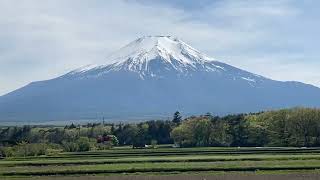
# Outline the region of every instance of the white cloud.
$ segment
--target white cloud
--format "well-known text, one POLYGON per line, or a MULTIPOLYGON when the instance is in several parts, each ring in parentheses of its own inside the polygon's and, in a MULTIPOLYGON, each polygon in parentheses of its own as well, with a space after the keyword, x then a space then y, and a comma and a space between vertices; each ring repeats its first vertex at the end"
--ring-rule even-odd
POLYGON ((253 0, 241 1, 220 1, 199 9, 189 11, 164 4, 145 4, 134 1, 98 1, 30 0, 26 1, 10 0, 1 0, 0 5, 0 94, 6 93, 33 81, 48 79, 61 75, 68 71, 83 65, 107 61, 106 57, 111 52, 140 36, 146 35, 167 34, 177 36, 200 50, 221 60, 253 72, 280 80, 298 80, 319 85, 320 76, 316 69, 320 67, 317 61, 319 54, 316 46, 318 38, 311 34, 319 30, 315 16, 319 16, 315 10, 306 12, 310 4, 300 4, 293 1, 279 0, 257 1, 253 0), (316 14, 307 14, 312 12, 316 14))

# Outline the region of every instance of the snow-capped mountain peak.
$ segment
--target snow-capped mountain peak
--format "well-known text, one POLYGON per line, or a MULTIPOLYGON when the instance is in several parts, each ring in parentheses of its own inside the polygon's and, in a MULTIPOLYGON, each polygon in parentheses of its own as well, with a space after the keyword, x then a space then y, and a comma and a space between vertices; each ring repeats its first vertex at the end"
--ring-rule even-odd
POLYGON ((139 38, 113 53, 107 58, 107 63, 100 65, 91 65, 83 67, 71 72, 71 74, 79 74, 79 73, 88 75, 89 71, 91 76, 100 76, 111 71, 119 71, 124 70, 139 73, 140 77, 144 77, 149 75, 152 77, 162 77, 163 73, 167 73, 172 70, 176 72, 180 75, 187 75, 194 71, 223 71, 224 68, 216 64, 214 58, 209 57, 195 49, 186 43, 172 36, 146 36, 139 38), (98 74, 93 75, 93 71, 100 72, 98 74))
POLYGON ((0 98, 0 120, 13 122, 31 119, 36 121, 63 120, 91 120, 103 117, 112 119, 129 120, 155 119, 167 117, 175 110, 180 110, 186 114, 202 114, 206 112, 226 113, 253 112, 269 109, 294 107, 299 106, 320 107, 320 89, 303 83, 275 81, 212 59, 201 53, 177 38, 166 36, 146 36, 136 40, 114 53, 106 59, 107 63, 99 65, 91 65, 75 70, 57 78, 45 81, 35 82, 1 97, 0 98))
POLYGON ((175 37, 167 36, 144 36, 130 43, 116 52, 111 55, 108 59, 111 63, 115 63, 120 64, 130 59, 136 60, 141 62, 153 60, 160 57, 164 60, 171 61, 169 60, 174 59, 184 64, 191 64, 198 63, 201 61, 210 61, 215 60, 201 53, 184 42, 175 37))
POLYGON ((151 78, 178 77, 189 77, 199 73, 213 73, 214 76, 227 77, 227 79, 246 81, 251 86, 256 86, 255 84, 264 80, 265 78, 242 70, 217 61, 213 58, 209 57, 177 38, 170 36, 145 36, 135 40, 112 54, 107 59, 107 63, 98 65, 90 65, 79 68, 65 75, 65 76, 78 79, 91 78, 96 78, 108 76, 108 74, 117 72, 128 73, 133 73, 137 75, 142 79, 151 78))

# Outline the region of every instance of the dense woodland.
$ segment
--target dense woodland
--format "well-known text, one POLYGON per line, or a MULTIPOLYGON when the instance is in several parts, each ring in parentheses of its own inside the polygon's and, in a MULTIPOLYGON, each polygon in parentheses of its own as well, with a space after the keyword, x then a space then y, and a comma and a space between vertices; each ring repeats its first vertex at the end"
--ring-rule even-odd
POLYGON ((48 155, 54 155, 60 152, 70 152, 108 149, 117 146, 131 146, 134 148, 156 148, 158 144, 175 144, 174 147, 192 147, 215 146, 235 147, 242 146, 252 146, 256 147, 267 146, 280 146, 287 147, 291 146, 300 147, 313 147, 320 146, 320 109, 298 108, 293 109, 288 109, 250 114, 245 114, 229 115, 221 117, 213 115, 209 113, 201 116, 194 116, 186 118, 182 118, 179 112, 175 113, 171 121, 161 121, 161 120, 127 124, 121 123, 115 124, 95 123, 91 123, 84 125, 76 125, 72 124, 64 127, 52 127, 34 126, 12 127, 0 127, 0 157, 48 155))

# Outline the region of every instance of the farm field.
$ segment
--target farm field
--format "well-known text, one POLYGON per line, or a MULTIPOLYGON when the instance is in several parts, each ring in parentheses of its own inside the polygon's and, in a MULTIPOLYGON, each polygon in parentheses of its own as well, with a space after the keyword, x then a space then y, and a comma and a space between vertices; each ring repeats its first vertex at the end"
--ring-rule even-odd
POLYGON ((174 177, 184 179, 183 177, 188 177, 192 179, 197 179, 202 177, 226 179, 236 177, 248 177, 266 178, 270 176, 276 178, 280 178, 284 176, 288 176, 313 179, 320 176, 320 149, 316 148, 169 148, 147 149, 116 148, 111 150, 74 153, 63 153, 53 156, 46 156, 19 158, 9 158, 0 160, 0 179, 25 179, 29 178, 50 179, 60 178, 65 175, 67 179, 104 179, 106 175, 110 179, 155 179, 163 177, 167 179, 174 177), (241 176, 236 175, 241 174, 241 176))

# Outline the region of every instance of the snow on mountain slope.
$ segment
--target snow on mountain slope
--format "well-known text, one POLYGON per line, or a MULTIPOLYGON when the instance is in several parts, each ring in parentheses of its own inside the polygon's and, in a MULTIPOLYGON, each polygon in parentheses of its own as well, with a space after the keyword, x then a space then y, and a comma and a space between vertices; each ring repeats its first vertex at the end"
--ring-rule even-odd
POLYGON ((144 36, 130 43, 124 47, 110 55, 107 59, 108 63, 100 65, 89 65, 75 70, 66 75, 75 78, 90 78, 103 76, 111 72, 120 71, 124 71, 137 73, 141 79, 150 78, 162 78, 169 75, 182 76, 191 76, 195 72, 214 72, 226 75, 235 80, 243 80, 248 82, 248 84, 252 85, 258 82, 267 79, 257 75, 253 74, 217 61, 214 59, 200 52, 184 42, 174 37, 168 36, 144 36))
POLYGON ((201 63, 212 60, 214 59, 210 58, 178 39, 170 36, 145 36, 134 41, 113 54, 109 58, 112 63, 120 64, 124 62, 128 59, 132 59, 136 62, 147 62, 151 60, 156 58, 161 57, 170 63, 171 59, 175 59, 185 66, 189 65, 193 66, 196 63, 201 63))

